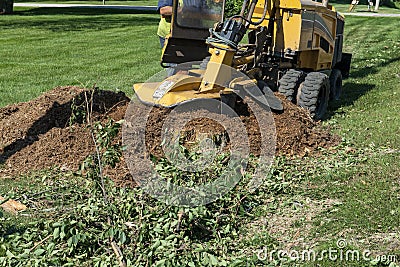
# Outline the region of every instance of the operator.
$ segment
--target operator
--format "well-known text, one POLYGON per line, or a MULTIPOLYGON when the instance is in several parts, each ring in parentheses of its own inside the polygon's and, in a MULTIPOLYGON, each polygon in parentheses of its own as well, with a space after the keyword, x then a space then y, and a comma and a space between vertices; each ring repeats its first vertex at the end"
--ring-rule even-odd
POLYGON ((160 13, 161 17, 158 28, 157 34, 159 37, 161 48, 163 48, 165 40, 165 37, 170 33, 171 25, 172 10, 173 0, 159 0, 158 2, 158 6, 157 11, 160 13))
POLYGON ((368 0, 368 11, 371 11, 371 9, 373 6, 374 5, 372 0, 368 0))

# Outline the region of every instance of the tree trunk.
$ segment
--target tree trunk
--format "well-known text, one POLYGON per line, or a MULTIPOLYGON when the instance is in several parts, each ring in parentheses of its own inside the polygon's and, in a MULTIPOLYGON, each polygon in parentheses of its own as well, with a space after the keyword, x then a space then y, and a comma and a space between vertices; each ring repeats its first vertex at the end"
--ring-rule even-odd
POLYGON ((12 14, 13 12, 13 8, 14 0, 0 0, 0 14, 12 14))
POLYGON ((380 2, 380 0, 376 0, 375 11, 378 11, 380 2))

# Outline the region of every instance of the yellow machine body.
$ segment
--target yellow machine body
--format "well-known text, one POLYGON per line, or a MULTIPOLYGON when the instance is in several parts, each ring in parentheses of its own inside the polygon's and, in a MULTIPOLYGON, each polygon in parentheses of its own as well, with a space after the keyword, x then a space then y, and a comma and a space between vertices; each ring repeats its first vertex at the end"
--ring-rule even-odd
MULTIPOLYGON (((299 55, 296 63, 295 61, 296 68, 301 68, 314 70, 329 69, 332 67, 332 61, 334 53, 337 25, 337 21, 343 21, 344 18, 337 13, 333 6, 329 5, 325 6, 320 2, 308 0, 284 0, 276 1, 268 0, 268 14, 271 14, 272 7, 275 6, 277 10, 274 19, 275 20, 273 49, 274 53, 288 56, 295 53, 299 55)), ((261 19, 264 7, 264 3, 258 1, 253 16, 254 21, 261 19)), ((267 16, 261 26, 268 26, 270 16, 267 16)), ((253 25, 249 29, 256 29, 253 25)))
MULTIPOLYGON (((196 14, 196 12, 204 12, 204 7, 188 8, 187 15, 181 13, 186 9, 185 0, 174 0, 171 35, 167 37, 162 56, 162 64, 169 63, 180 63, 205 60, 207 65, 205 69, 193 68, 178 72, 162 81, 154 83, 135 84, 134 89, 139 99, 143 102, 154 105, 170 107, 186 101, 198 98, 218 98, 223 94, 231 92, 233 86, 228 86, 231 75, 231 68, 239 69, 251 78, 259 80, 271 73, 280 72, 289 69, 301 69, 309 71, 329 71, 336 66, 340 68, 342 53, 344 19, 330 4, 309 0, 260 0, 256 2, 249 2, 245 0, 240 16, 223 22, 223 1, 215 1, 195 0, 210 3, 212 7, 203 14, 196 14), (211 35, 227 42, 223 43, 210 39, 209 27, 213 18, 216 23, 211 35), (239 43, 245 33, 249 36, 249 44, 239 43), (245 52, 242 47, 247 47, 245 52)), ((278 78, 273 78, 275 85, 278 78)), ((348 71, 345 65, 342 70, 348 71)))
POLYGON ((177 74, 166 78, 163 82, 138 83, 134 85, 134 89, 140 101, 144 103, 157 106, 172 107, 180 103, 199 98, 217 98, 220 96, 219 91, 201 92, 198 90, 203 78, 185 74, 177 74))

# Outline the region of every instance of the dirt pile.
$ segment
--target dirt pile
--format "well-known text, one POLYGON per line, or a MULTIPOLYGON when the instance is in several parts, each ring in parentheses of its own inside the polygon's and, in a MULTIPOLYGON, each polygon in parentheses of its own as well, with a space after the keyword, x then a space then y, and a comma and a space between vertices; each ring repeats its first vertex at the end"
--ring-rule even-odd
MULTIPOLYGON (((79 116, 78 108, 83 106, 90 95, 87 90, 76 87, 58 87, 29 102, 11 105, 0 109, 0 177, 20 175, 29 171, 55 166, 68 170, 76 170, 87 156, 94 153, 94 145, 89 131, 79 116)), ((276 153, 280 155, 302 155, 313 152, 316 148, 321 147, 327 148, 338 143, 338 138, 325 131, 319 129, 317 123, 311 120, 306 111, 283 99, 285 112, 281 114, 274 114, 277 137, 276 153)), ((118 120, 123 119, 130 100, 123 94, 107 91, 97 91, 93 96, 93 120, 106 121, 108 117, 118 120)), ((147 149, 158 157, 163 155, 160 145, 163 120, 169 113, 168 109, 154 108, 148 122, 148 128, 146 132, 147 149)), ((254 115, 239 104, 237 111, 249 132, 250 150, 255 154, 259 153, 260 135, 258 131, 258 126, 254 119, 254 115)), ((208 132, 224 134, 224 128, 216 122, 201 118, 189 122, 185 127, 185 131, 188 135, 188 140, 194 140, 190 135, 194 136, 198 132, 206 133, 208 132)), ((123 161, 113 170, 107 170, 107 174, 118 180, 131 180, 129 173, 123 161)))
MULTIPOLYGON (((0 176, 13 176, 23 174, 31 170, 37 170, 54 166, 67 170, 76 170, 87 156, 94 152, 94 145, 89 131, 79 116, 72 116, 72 109, 84 108, 85 98, 90 98, 90 93, 81 88, 75 87, 57 87, 33 100, 28 102, 11 105, 0 109, 0 165, 0 176)), ((93 120, 105 120, 107 116, 117 119, 123 118, 129 100, 124 94, 105 91, 97 91, 93 96, 93 120)))
MULTIPOLYGON (((306 110, 286 100, 282 94, 276 94, 282 101, 284 108, 284 112, 280 113, 273 113, 275 125, 276 139, 276 155, 301 156, 314 152, 319 148, 328 148, 336 145, 340 142, 340 138, 329 133, 328 131, 321 129, 319 123, 314 121, 306 110)), ((214 136, 227 137, 229 140, 229 135, 223 126, 214 120, 202 117, 203 110, 201 110, 194 116, 199 118, 192 120, 186 124, 181 135, 184 137, 183 143, 188 142, 194 142, 197 135, 209 134, 208 136, 215 140, 214 136)), ((148 120, 146 136, 146 141, 147 149, 154 155, 161 157, 165 156, 161 147, 162 139, 161 134, 164 121, 169 113, 169 109, 163 108, 153 108, 148 120)), ((238 102, 235 107, 235 111, 246 128, 251 153, 255 155, 260 155, 261 136, 258 123, 252 111, 242 102, 238 102)), ((271 129, 271 134, 275 133, 271 129)))
POLYGON ((306 110, 286 100, 282 94, 277 96, 282 100, 284 108, 284 112, 280 114, 274 114, 275 123, 277 138, 276 151, 278 155, 294 155, 303 156, 306 154, 314 152, 319 148, 328 148, 339 144, 341 140, 339 136, 332 135, 329 131, 324 130, 320 127, 319 123, 314 121, 306 110))

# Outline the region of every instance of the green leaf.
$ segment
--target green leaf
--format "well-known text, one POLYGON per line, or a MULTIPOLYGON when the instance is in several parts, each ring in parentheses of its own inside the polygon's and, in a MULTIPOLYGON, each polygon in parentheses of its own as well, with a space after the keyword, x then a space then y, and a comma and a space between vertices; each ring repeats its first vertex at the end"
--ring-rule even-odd
POLYGON ((213 265, 218 265, 218 260, 217 259, 214 255, 210 254, 209 255, 210 263, 213 265))
POLYGON ((60 233, 60 235, 59 235, 61 239, 64 239, 65 235, 66 237, 65 231, 65 227, 64 224, 61 228, 60 233))
POLYGON ((11 259, 11 258, 15 258, 15 257, 11 251, 7 250, 6 253, 7 257, 11 259))
POLYGON ((376 259, 375 259, 371 261, 370 260, 370 264, 374 266, 379 264, 380 261, 376 259))
POLYGON ((48 252, 52 252, 55 247, 55 243, 49 243, 48 247, 47 245, 47 250, 48 252))
POLYGON ((127 239, 125 233, 124 232, 120 232, 119 241, 122 245, 123 244, 125 243, 127 239))
POLYGON ((67 241, 68 247, 71 247, 73 243, 73 240, 71 236, 67 241))
POLYGON ((204 247, 200 244, 197 244, 197 248, 194 249, 195 252, 203 252, 204 251, 204 247))
POLYGON ((154 249, 155 249, 161 245, 161 244, 160 240, 156 240, 156 242, 149 248, 154 249))
POLYGON ((53 227, 58 227, 62 226, 62 223, 60 222, 55 222, 56 223, 53 223, 52 227, 55 228, 53 227))
POLYGON ((53 234, 53 238, 56 239, 60 236, 60 228, 58 227, 54 229, 53 234))
POLYGON ((162 259, 158 261, 155 263, 155 266, 165 266, 166 259, 162 259))
POLYGON ((36 256, 39 256, 45 253, 47 251, 44 249, 36 249, 33 254, 36 256))

